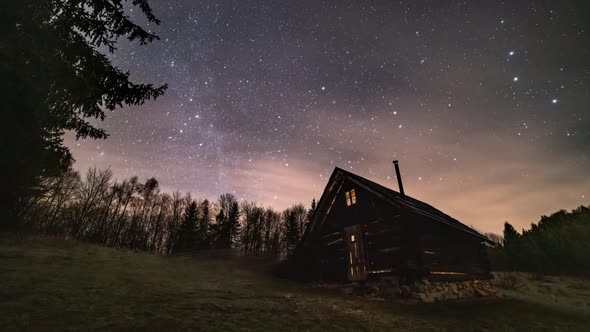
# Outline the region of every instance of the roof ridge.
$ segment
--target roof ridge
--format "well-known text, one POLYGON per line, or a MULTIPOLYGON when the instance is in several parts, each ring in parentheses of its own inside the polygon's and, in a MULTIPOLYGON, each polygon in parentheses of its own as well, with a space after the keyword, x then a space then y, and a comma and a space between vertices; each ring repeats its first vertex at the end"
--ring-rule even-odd
MULTIPOLYGON (((398 203, 402 203, 404 205, 421 212, 429 214, 438 219, 442 219, 443 222, 450 224, 466 232, 482 238, 489 241, 489 239, 472 228, 466 225, 442 211, 429 204, 408 195, 402 198, 400 193, 392 189, 364 177, 348 171, 336 166, 334 172, 341 171, 346 176, 350 176, 359 179, 367 185, 372 186, 377 186, 377 189, 383 190, 390 194, 394 193, 394 197, 398 203), (415 206, 417 205, 423 205, 421 206, 415 206)), ((388 198, 392 200, 392 197, 388 198)))

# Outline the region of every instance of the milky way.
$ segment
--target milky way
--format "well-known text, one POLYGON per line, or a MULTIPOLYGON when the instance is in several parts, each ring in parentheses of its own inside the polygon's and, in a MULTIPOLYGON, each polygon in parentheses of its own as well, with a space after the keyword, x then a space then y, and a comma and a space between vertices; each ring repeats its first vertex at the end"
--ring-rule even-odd
POLYGON ((475 2, 407 1, 151 1, 161 26, 147 26, 136 8, 129 15, 162 38, 147 47, 121 40, 112 62, 130 73, 135 81, 170 85, 166 95, 154 102, 115 111, 101 125, 112 135, 104 141, 66 139, 77 161, 76 169, 84 170, 90 166, 111 167, 117 178, 156 176, 164 191, 191 191, 194 196, 213 198, 226 192, 279 209, 300 201, 308 205, 313 197, 319 198, 335 165, 397 190, 392 161, 399 158, 406 192, 483 231, 500 231, 505 220, 521 228, 556 210, 590 204, 590 9, 581 2, 475 2))

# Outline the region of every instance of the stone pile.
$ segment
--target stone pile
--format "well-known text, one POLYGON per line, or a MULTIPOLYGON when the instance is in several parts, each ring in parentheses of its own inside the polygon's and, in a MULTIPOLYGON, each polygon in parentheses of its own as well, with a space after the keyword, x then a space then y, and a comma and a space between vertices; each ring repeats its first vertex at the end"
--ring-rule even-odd
POLYGON ((497 293, 493 288, 489 281, 481 281, 477 280, 449 282, 429 282, 427 279, 414 284, 410 287, 412 291, 410 295, 413 299, 428 303, 453 299, 475 297, 493 296, 497 293))
POLYGON ((421 302, 430 303, 440 301, 463 298, 476 297, 496 296, 497 292, 492 285, 490 281, 484 280, 477 280, 446 282, 432 282, 428 280, 421 280, 411 284, 400 284, 399 280, 395 277, 385 277, 376 282, 371 282, 363 284, 354 284, 344 288, 343 291, 348 294, 352 294, 376 297, 379 298, 395 298, 409 302, 421 302))

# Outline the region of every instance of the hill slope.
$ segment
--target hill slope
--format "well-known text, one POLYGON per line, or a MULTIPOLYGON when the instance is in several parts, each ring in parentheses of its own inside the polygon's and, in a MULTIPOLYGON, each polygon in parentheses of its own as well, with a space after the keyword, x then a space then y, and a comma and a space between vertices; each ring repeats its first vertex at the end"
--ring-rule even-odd
POLYGON ((45 237, 19 237, 3 234, 0 240, 0 330, 32 330, 95 329, 118 330, 138 329, 159 330, 197 329, 214 330, 360 330, 497 330, 501 331, 538 329, 559 330, 583 330, 590 324, 590 320, 582 315, 563 312, 529 303, 503 299, 476 299, 433 304, 403 305, 393 302, 342 295, 333 291, 316 289, 259 273, 242 270, 230 262, 184 257, 166 257, 90 245, 71 240, 45 237))

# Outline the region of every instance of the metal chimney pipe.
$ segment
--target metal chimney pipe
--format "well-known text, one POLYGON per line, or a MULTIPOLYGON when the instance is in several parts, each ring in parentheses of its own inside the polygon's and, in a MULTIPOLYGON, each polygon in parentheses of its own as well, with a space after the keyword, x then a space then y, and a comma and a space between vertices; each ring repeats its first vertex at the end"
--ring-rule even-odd
POLYGON ((395 166, 396 176, 397 178, 400 195, 402 198, 405 197, 405 193, 403 187, 400 171, 398 163, 398 160, 394 160, 393 163, 395 166))

